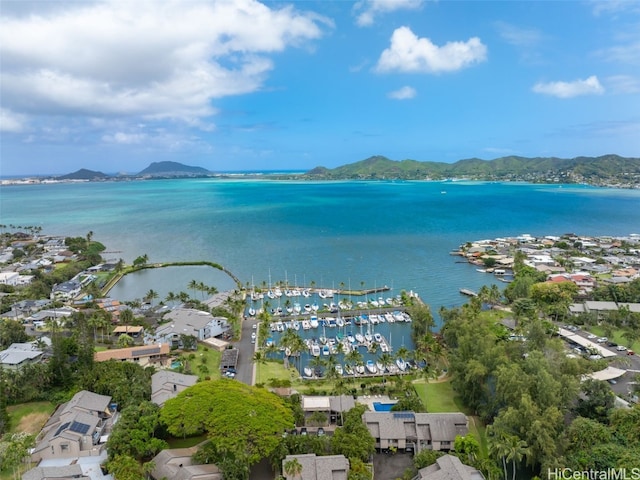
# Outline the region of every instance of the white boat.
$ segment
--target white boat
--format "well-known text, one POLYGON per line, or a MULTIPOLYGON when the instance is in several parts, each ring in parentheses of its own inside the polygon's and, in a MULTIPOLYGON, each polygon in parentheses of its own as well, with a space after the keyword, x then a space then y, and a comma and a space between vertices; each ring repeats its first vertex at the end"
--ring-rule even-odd
POLYGON ((311 310, 314 310, 312 311, 317 312, 319 309, 319 305, 317 303, 313 303, 311 306, 311 310))
POLYGON ((370 333, 365 333, 364 336, 366 342, 371 343, 373 340, 373 335, 370 333))
POLYGON ((285 347, 285 351, 284 349, 285 354, 287 357, 291 356, 291 349, 289 347, 285 347))
POLYGON ((342 376, 344 372, 341 364, 336 364, 335 366, 335 370, 338 375, 342 376))
POLYGON ((366 367, 367 371, 371 374, 375 374, 378 372, 377 368, 375 364, 372 360, 368 360, 366 363, 366 367))
POLYGON ((343 319, 340 317, 339 316, 336 320, 336 325, 339 327, 344 327, 345 323, 343 319))
POLYGON ((295 314, 299 314, 302 310, 300 303, 294 303, 293 308, 293 310, 295 314))
POLYGON ((311 355, 315 356, 319 356, 320 354, 320 348, 318 344, 314 343, 311 346, 311 355))
POLYGON ((276 297, 276 296, 272 290, 270 290, 267 292, 267 296, 271 299, 275 299, 276 297))
POLYGON ((359 343, 364 343, 365 340, 363 335, 359 333, 356 333, 355 336, 355 340, 359 343))
POLYGON ((347 375, 352 375, 354 374, 354 370, 352 366, 349 364, 345 364, 344 369, 344 370, 347 375))
POLYGON ((388 322, 393 323, 394 319, 395 320, 394 316, 390 313, 386 313, 384 316, 385 320, 388 322))
POLYGON ((368 302, 374 307, 378 307, 379 305, 378 301, 374 299, 372 299, 368 302))
POLYGON ((250 316, 255 316, 256 314, 256 310, 253 308, 249 308, 248 312, 250 316))
POLYGON ((273 293, 274 293, 275 297, 280 297, 282 296, 282 292, 280 288, 276 288, 273 293))
POLYGON ((398 368, 396 364, 391 364, 387 366, 387 369, 390 374, 397 374, 398 372, 398 368))
POLYGON ((365 369, 364 365, 360 364, 359 364, 355 366, 356 373, 357 373, 361 375, 365 373, 365 369))
POLYGON ((407 366, 405 360, 400 357, 396 359, 396 364, 399 370, 401 371, 405 371, 407 366))
POLYGON ((381 343, 380 344, 380 349, 382 353, 388 353, 389 351, 389 347, 385 340, 381 343))
POLYGON ((303 320, 302 323, 303 330, 306 330, 311 329, 311 325, 309 321, 307 320, 303 320))
POLYGON ((328 356, 330 353, 330 349, 328 345, 324 345, 322 348, 322 353, 324 356, 328 356))
POLYGON ((305 304, 304 306, 304 310, 307 312, 311 312, 312 309, 310 304, 305 304))
POLYGON ((357 340, 351 332, 348 332, 347 335, 347 340, 351 343, 353 343, 357 340))
POLYGON ((326 336, 320 336, 319 339, 318 339, 321 344, 325 344, 327 343, 327 339, 326 336))
POLYGON ((385 369, 385 367, 382 363, 381 361, 377 361, 376 364, 376 366, 378 370, 380 373, 384 373, 385 369))
POLYGON ((302 295, 305 297, 309 297, 310 296, 310 292, 309 289, 305 289, 302 291, 302 295))
POLYGON ((297 331, 300 329, 300 322, 296 320, 295 319, 292 323, 292 328, 297 331))
POLYGON ((381 335, 381 334, 376 332, 373 337, 376 343, 381 344, 383 343, 383 339, 381 335))
POLYGON ((301 295, 301 293, 299 289, 293 289, 291 292, 292 296, 296 296, 296 297, 301 295))
POLYGON ((310 324, 311 328, 317 328, 319 324, 318 320, 316 316, 311 316, 310 320, 310 324))
POLYGON ((304 367, 304 375, 307 377, 312 377, 313 375, 313 370, 309 367, 304 367))

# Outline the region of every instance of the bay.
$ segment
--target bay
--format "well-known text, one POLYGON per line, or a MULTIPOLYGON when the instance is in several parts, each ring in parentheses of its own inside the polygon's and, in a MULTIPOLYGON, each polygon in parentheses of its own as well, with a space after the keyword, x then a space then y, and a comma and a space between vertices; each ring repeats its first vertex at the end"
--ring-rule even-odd
MULTIPOLYGON (((527 233, 534 235, 559 235, 570 232, 582 235, 626 235, 640 231, 640 191, 570 185, 467 182, 370 182, 366 181, 314 182, 241 179, 180 179, 172 180, 91 183, 74 183, 0 187, 0 224, 41 226, 45 234, 83 236, 90 231, 108 247, 104 257, 128 261, 147 253, 151 262, 205 260, 222 264, 248 285, 280 281, 328 288, 335 287, 365 288, 388 285, 396 295, 402 290, 417 292, 436 315, 438 308, 461 305, 466 299, 459 294, 459 288, 477 289, 494 281, 492 276, 475 272, 475 268, 448 254, 466 241, 527 233)), ((188 291, 185 281, 195 278, 191 272, 183 275, 148 275, 122 289, 139 297, 150 288, 159 291, 188 291)), ((226 280, 205 274, 203 282, 224 289, 226 280)))

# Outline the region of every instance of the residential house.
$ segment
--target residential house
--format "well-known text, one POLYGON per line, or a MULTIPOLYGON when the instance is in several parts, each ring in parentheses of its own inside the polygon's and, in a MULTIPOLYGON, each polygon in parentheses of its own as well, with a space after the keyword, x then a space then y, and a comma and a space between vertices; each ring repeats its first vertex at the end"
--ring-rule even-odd
POLYGON ((425 413, 403 412, 384 412, 368 411, 363 414, 363 421, 376 442, 376 448, 383 450, 395 448, 407 451, 413 451, 417 453, 424 449, 449 451, 454 449, 454 440, 457 435, 465 436, 468 432, 468 419, 463 413, 425 413))
POLYGON ((161 450, 152 460, 154 467, 151 473, 152 478, 156 480, 168 479, 175 480, 223 480, 223 474, 217 466, 212 464, 194 464, 192 458, 197 450, 197 446, 187 448, 181 448, 161 450))
POLYGON ((0 284, 15 286, 18 284, 18 281, 20 274, 16 272, 10 271, 8 272, 0 272, 0 284))
POLYGON ((310 396, 302 395, 301 398, 302 409, 306 419, 316 412, 319 412, 327 416, 327 420, 331 423, 336 423, 340 413, 344 413, 355 407, 355 401, 353 396, 342 395, 340 396, 310 396))
POLYGON ((40 347, 38 341, 23 343, 13 343, 6 349, 0 352, 0 367, 13 370, 18 370, 26 365, 41 362, 43 357, 43 348, 51 345, 51 341, 46 337, 42 337, 42 347, 40 347))
POLYGON ((139 364, 144 367, 151 365, 162 366, 166 365, 169 360, 170 346, 167 344, 157 344, 153 345, 147 345, 125 348, 103 350, 94 354, 94 361, 99 362, 112 360, 119 361, 127 361, 139 364))
POLYGON ((459 458, 451 455, 445 455, 437 459, 435 463, 427 467, 420 469, 414 480, 484 480, 482 473, 473 467, 463 464, 459 458))
POLYGON ((138 338, 142 334, 144 330, 143 326, 120 325, 115 328, 112 332, 113 335, 119 336, 123 334, 126 334, 134 338, 138 338))
POLYGON ((83 390, 75 394, 70 401, 59 406, 49 419, 36 439, 36 445, 32 452, 31 458, 35 463, 45 459, 56 459, 76 458, 100 455, 104 447, 104 437, 110 430, 116 408, 111 406, 111 397, 83 390))
POLYGON ((349 469, 349 460, 343 455, 336 455, 318 456, 315 454, 301 454, 299 455, 287 455, 282 463, 282 470, 285 480, 292 480, 297 479, 302 480, 347 480, 349 469), (291 460, 297 460, 302 468, 300 474, 294 475, 288 475, 285 467, 291 460))
POLYGON ((151 379, 152 383, 151 390, 151 401, 157 405, 161 406, 168 400, 176 396, 187 388, 197 383, 198 377, 194 375, 188 375, 168 370, 160 370, 152 375, 151 379))
POLYGON ((54 285, 51 292, 50 297, 52 300, 65 301, 70 301, 76 298, 80 294, 81 290, 81 283, 75 280, 71 280, 69 281, 54 285))
POLYGON ((22 476, 22 480, 55 480, 84 479, 89 480, 91 476, 85 476, 81 467, 79 464, 73 464, 71 465, 42 467, 38 466, 26 472, 22 476))
POLYGON ((164 318, 169 322, 159 325, 153 336, 149 336, 145 339, 145 343, 157 343, 168 344, 174 347, 178 347, 182 346, 182 336, 192 336, 199 341, 218 336, 230 329, 227 319, 223 317, 214 317, 210 313, 193 309, 177 308, 167 313, 164 318))

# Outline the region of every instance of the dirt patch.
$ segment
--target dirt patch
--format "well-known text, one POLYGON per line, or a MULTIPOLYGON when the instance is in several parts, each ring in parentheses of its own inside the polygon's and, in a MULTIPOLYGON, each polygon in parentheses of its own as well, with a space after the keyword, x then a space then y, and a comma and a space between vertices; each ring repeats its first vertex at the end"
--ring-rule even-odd
POLYGON ((15 429, 16 432, 24 432, 30 434, 37 434, 48 419, 50 414, 44 413, 31 413, 21 418, 20 422, 18 424, 15 429))

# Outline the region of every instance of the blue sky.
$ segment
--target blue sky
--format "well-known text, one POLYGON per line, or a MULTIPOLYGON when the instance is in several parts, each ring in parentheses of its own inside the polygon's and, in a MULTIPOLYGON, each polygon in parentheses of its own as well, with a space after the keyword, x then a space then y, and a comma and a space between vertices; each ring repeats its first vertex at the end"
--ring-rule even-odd
POLYGON ((105 172, 139 172, 152 161, 171 160, 219 171, 330 168, 382 154, 392 159, 451 162, 472 157, 491 159, 507 155, 572 157, 611 154, 640 157, 640 3, 636 1, 451 1, 395 0, 260 2, 248 0, 210 1, 111 1, 85 2, 0 0, 0 175, 67 173, 84 167, 105 172))

